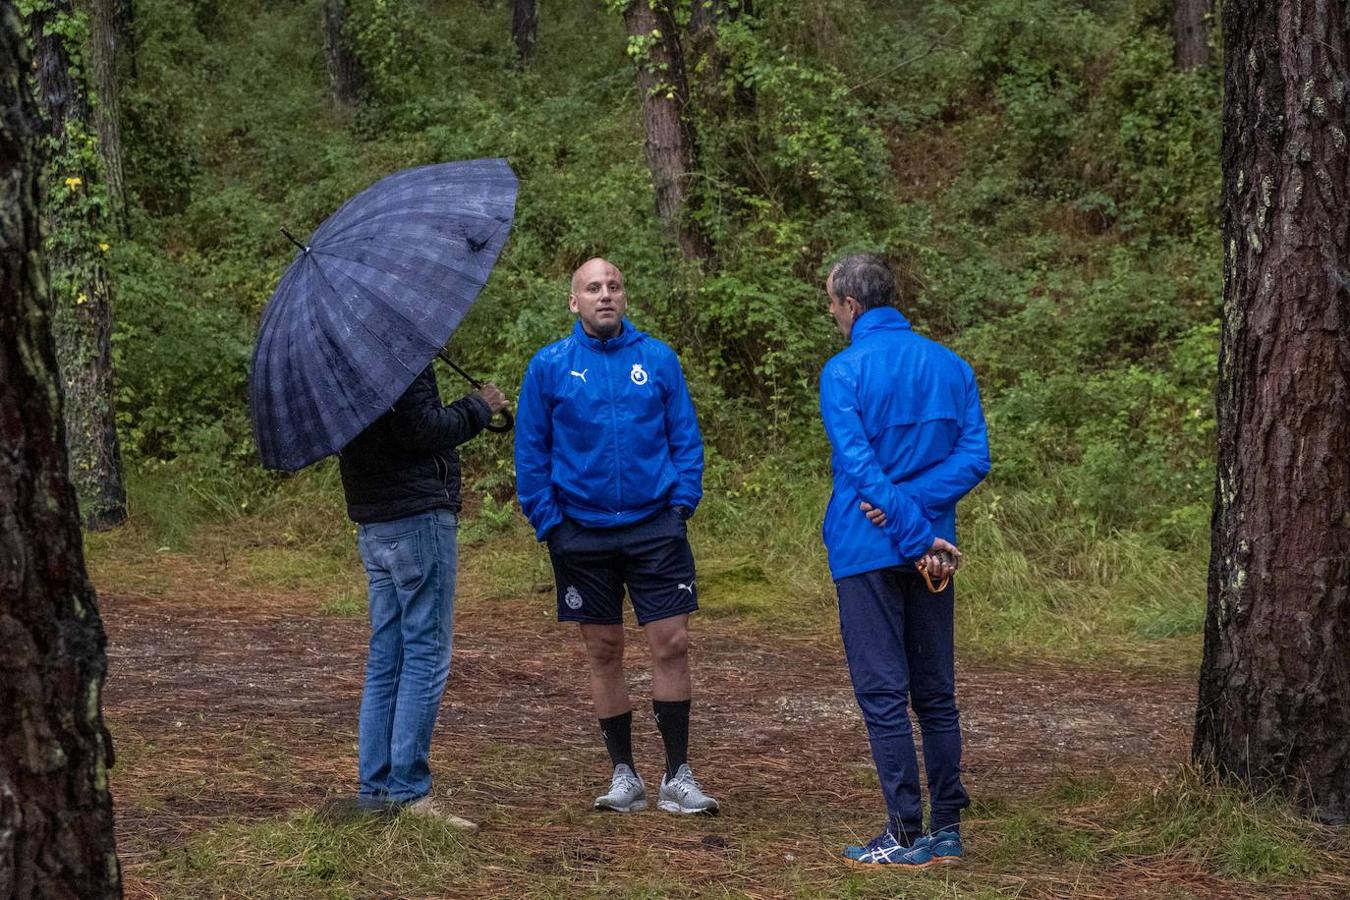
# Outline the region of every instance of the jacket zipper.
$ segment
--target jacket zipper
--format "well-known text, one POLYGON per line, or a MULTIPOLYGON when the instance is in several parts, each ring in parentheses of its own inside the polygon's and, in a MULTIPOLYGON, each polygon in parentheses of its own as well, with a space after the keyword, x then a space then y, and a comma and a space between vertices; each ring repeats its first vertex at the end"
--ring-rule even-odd
POLYGON ((448 502, 452 502, 448 486, 449 464, 438 454, 433 454, 433 460, 435 461, 438 475, 442 481, 443 489, 448 502))
POLYGON ((601 341, 602 358, 604 359, 606 384, 610 400, 610 407, 614 453, 614 470, 615 500, 614 513, 616 517, 620 514, 622 507, 622 489, 620 455, 620 450, 618 436, 618 418, 609 355, 607 348, 608 341, 601 341))

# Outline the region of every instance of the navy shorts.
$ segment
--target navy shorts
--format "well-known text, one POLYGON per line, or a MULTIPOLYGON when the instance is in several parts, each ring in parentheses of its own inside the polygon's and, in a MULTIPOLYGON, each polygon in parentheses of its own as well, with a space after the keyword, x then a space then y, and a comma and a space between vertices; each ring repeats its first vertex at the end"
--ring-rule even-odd
POLYGON ((626 588, 639 625, 697 610, 694 561, 683 517, 671 508, 641 523, 617 528, 586 528, 567 518, 549 533, 548 545, 556 581, 558 620, 595 624, 621 624, 623 620, 623 599, 626 588))

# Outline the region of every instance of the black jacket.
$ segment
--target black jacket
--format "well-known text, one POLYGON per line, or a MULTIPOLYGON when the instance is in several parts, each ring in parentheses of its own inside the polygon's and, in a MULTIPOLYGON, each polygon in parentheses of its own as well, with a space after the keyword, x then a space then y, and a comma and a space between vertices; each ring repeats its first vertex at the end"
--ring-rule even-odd
POLYGON ((349 517, 357 523, 388 521, 443 507, 457 513, 461 509, 459 457, 454 448, 479 434, 493 414, 485 401, 473 394, 443 407, 431 365, 427 366, 388 412, 371 424, 339 453, 340 468, 349 517))

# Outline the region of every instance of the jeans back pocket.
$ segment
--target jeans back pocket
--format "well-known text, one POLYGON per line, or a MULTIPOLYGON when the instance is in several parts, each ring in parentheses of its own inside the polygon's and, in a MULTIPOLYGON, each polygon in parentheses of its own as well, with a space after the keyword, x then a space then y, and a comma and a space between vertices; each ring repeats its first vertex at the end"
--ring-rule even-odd
POLYGON ((402 589, 411 589, 420 584, 425 577, 422 541, 422 532, 415 531, 387 537, 373 537, 370 542, 379 565, 386 571, 397 586, 402 589))

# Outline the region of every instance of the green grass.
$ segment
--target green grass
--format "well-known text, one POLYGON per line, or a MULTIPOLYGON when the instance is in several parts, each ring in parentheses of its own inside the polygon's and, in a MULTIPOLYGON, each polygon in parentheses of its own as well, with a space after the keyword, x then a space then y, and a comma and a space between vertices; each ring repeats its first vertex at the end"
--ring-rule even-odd
POLYGON ((1243 790, 1211 784, 1190 770, 1126 804, 1117 829, 1106 847, 1110 853, 1145 855, 1186 852, 1225 877, 1262 881, 1313 874, 1323 861, 1319 840, 1325 841, 1328 833, 1311 825, 1273 796, 1252 796, 1243 790))
POLYGON ((260 823, 228 822, 198 837, 185 847, 172 852, 144 874, 172 883, 180 896, 235 895, 282 898, 299 897, 343 898, 391 893, 401 896, 430 896, 461 880, 471 867, 471 854, 462 835, 444 824, 403 816, 386 825, 375 826, 368 823, 335 824, 318 820, 313 814, 305 813, 260 823))
POLYGON ((320 614, 337 618, 361 618, 365 616, 367 611, 367 598, 364 592, 357 590, 343 590, 323 601, 319 608, 320 614))
POLYGON ((1063 780, 1033 804, 996 799, 977 802, 970 815, 979 830, 993 835, 996 841, 984 856, 995 868, 1015 865, 1138 861, 1156 857, 1186 856, 1220 877, 1255 882, 1271 882, 1310 875, 1331 866, 1344 867, 1346 845, 1336 850, 1334 833, 1309 822, 1274 796, 1255 796, 1243 789, 1216 784, 1188 768, 1151 786, 1120 781, 1107 774, 1063 780))
MULTIPOLYGON (((1195 527, 1184 540, 1134 531, 1102 531, 1064 509, 1061 497, 989 487, 979 489, 960 507, 960 543, 967 561, 958 577, 957 636, 960 651, 970 660, 1005 660, 1193 668, 1198 661, 1205 606, 1207 535, 1195 527)), ((116 533, 88 536, 86 546, 93 570, 121 590, 161 593, 172 585, 157 569, 155 558, 185 551, 209 567, 212 578, 242 590, 318 594, 324 615, 364 616, 364 581, 335 466, 327 464, 287 480, 248 510, 221 519, 199 509, 191 520, 153 476, 133 481, 133 523, 116 533), (175 535, 174 545, 160 543, 165 533, 175 535)), ((830 485, 822 473, 773 458, 735 479, 716 469, 709 474, 707 496, 690 525, 704 613, 775 631, 822 634, 837 629, 835 598, 818 529, 830 485)), ((460 531, 462 586, 489 600, 551 594, 553 577, 547 554, 514 506, 477 491, 469 480, 460 531)))
POLYGON ((1124 531, 1098 532, 1082 519, 1064 513, 1054 498, 986 489, 975 493, 961 508, 961 542, 967 563, 959 577, 958 640, 980 655, 1128 662, 1135 661, 1189 666, 1198 661, 1198 639, 1203 627, 1206 591, 1207 535, 1196 533, 1182 549, 1174 549, 1150 534, 1124 531))
MULTIPOLYGON (((971 808, 966 827, 969 858, 964 867, 925 873, 862 872, 828 862, 830 848, 816 847, 793 810, 779 809, 718 823, 715 838, 656 837, 650 847, 627 832, 652 822, 575 814, 570 808, 525 810, 501 808, 488 831, 468 837, 435 823, 404 816, 394 820, 336 824, 303 812, 263 821, 227 821, 199 834, 137 874, 163 888, 163 896, 326 897, 456 895, 543 897, 791 896, 854 897, 1001 897, 1031 874, 1045 887, 1062 891, 1077 885, 1109 891, 1133 867, 1168 867, 1205 876, 1248 892, 1314 878, 1324 887, 1350 876, 1350 847, 1330 831, 1303 820, 1274 800, 1208 784, 1192 772, 1182 771, 1153 785, 1119 781, 1109 776, 1066 780, 1028 798, 994 797, 971 808), (709 882, 695 871, 675 872, 662 846, 669 839, 717 853, 717 877, 709 882), (537 824, 550 839, 542 843, 525 838, 537 824)), ((514 766, 508 756, 486 755, 475 767, 514 766)), ((819 836, 826 843, 839 839, 828 826, 819 836)))

